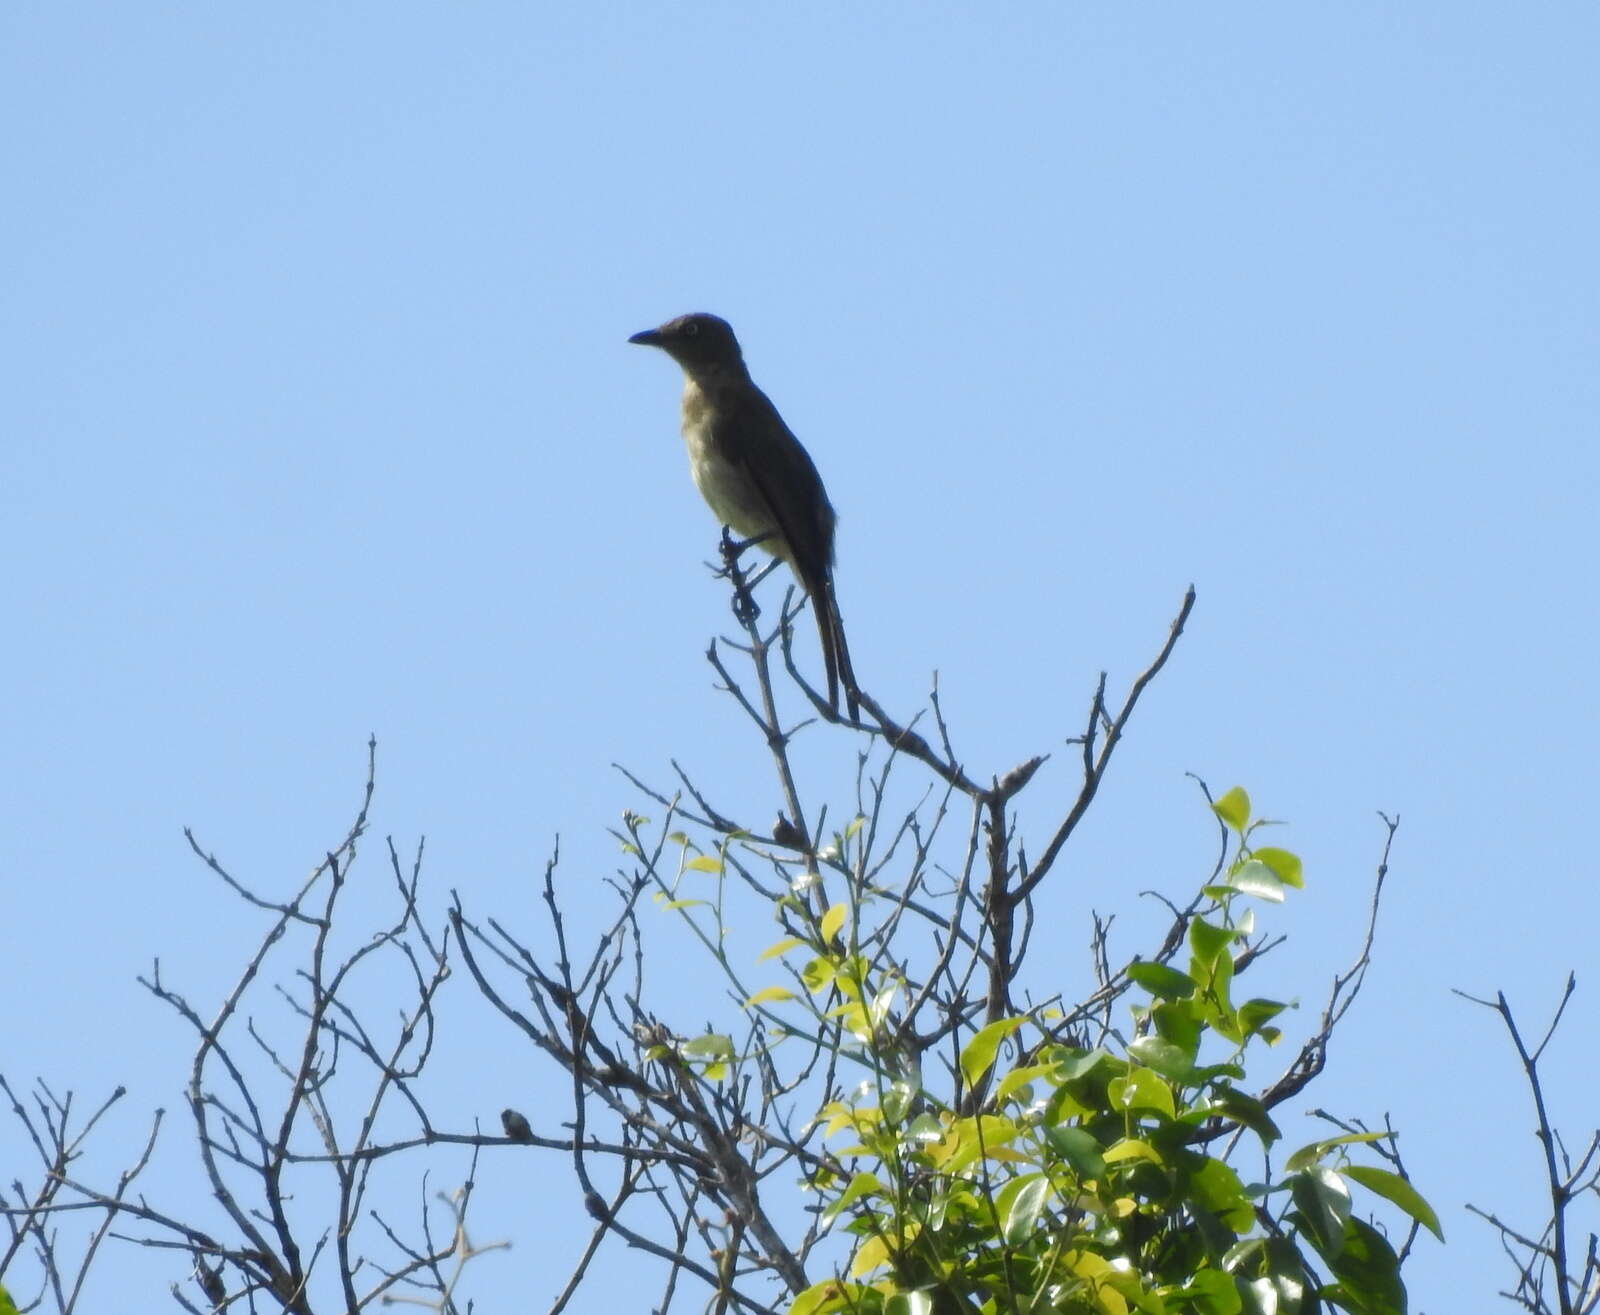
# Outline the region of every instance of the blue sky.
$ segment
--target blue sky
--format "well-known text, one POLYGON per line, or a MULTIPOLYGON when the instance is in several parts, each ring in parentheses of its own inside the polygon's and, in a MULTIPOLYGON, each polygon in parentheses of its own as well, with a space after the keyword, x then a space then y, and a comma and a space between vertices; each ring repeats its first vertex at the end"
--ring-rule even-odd
MULTIPOLYGON (((157 955, 199 1003, 217 998, 254 925, 185 853, 183 825, 261 886, 284 891, 339 837, 360 791, 367 734, 380 740, 375 833, 427 839, 432 890, 537 927, 534 881, 557 834, 577 892, 617 862, 605 830, 635 799, 612 761, 665 783, 673 755, 765 817, 772 787, 701 655, 727 604, 701 567, 716 541, 675 437, 676 374, 625 337, 684 309, 717 310, 739 329, 753 371, 813 453, 840 514, 838 587, 861 679, 888 706, 909 715, 936 672, 963 757, 985 774, 1063 745, 1101 668, 1123 685, 1155 649, 1189 581, 1200 591, 1191 631, 1150 696, 1048 910, 1071 962, 1095 908, 1133 914, 1140 889, 1184 890, 1208 869, 1210 832, 1186 773, 1248 787, 1306 861, 1310 891, 1281 916, 1297 938, 1276 972, 1311 1008, 1354 947, 1386 810, 1402 815, 1374 975, 1335 1052, 1318 1102, 1339 1113, 1393 1114, 1452 1245, 1423 1249, 1411 1274, 1416 1309, 1486 1308, 1507 1275, 1467 1199, 1536 1222, 1536 1153, 1526 1101, 1494 1019, 1448 994, 1505 988, 1532 1022, 1594 946, 1595 539, 1600 165, 1599 15, 1584 5, 1076 6, 9 5, 0 12, 4 289, 0 304, 0 538, 7 560, 0 868, 12 971, 28 994, 0 1031, 6 1073, 95 1094, 123 1081, 137 1110, 179 1105, 189 1040, 132 982, 157 955)), ((1582 993, 1555 1057, 1555 1107, 1576 1137, 1592 1114, 1579 1055, 1600 1005, 1582 993)), ((563 1242, 572 1201, 492 1203, 488 1233, 563 1242)), ((528 1291, 529 1246, 486 1262, 481 1296, 528 1291)), ((1072 779, 1062 756, 1022 815, 1041 830, 1072 779)), ((817 788, 848 794, 851 745, 819 750, 817 788)), ((549 1075, 520 1053, 491 1071, 534 1090, 549 1075)), ((142 1256, 119 1264, 158 1300, 165 1273, 142 1256)), ((503 1055, 511 1039, 481 1017, 483 1052, 503 1055)))

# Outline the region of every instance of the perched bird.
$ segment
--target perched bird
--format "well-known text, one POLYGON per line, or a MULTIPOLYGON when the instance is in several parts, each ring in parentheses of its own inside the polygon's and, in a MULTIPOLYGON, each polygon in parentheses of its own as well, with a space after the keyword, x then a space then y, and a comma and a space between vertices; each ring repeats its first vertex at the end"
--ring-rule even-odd
POLYGON ((508 1108, 501 1112, 501 1121, 505 1136, 514 1141, 524 1143, 533 1143, 534 1135, 526 1118, 516 1110, 508 1108))
POLYGON ((813 462, 766 395, 753 383, 731 325, 715 315, 693 312, 629 337, 629 342, 662 348, 684 371, 681 424, 694 482, 715 515, 730 529, 787 563, 810 597, 820 633, 830 707, 836 712, 841 683, 851 719, 858 717, 858 688, 851 665, 832 581, 836 516, 813 462))
POLYGON ((196 1254, 195 1261, 195 1278, 207 1300, 211 1303, 213 1310, 221 1310, 227 1302, 227 1290, 221 1276, 220 1269, 213 1269, 207 1266, 203 1258, 196 1254))
POLYGON ((792 849, 805 849, 806 839, 804 832, 787 818, 785 814, 780 810, 773 825, 772 832, 773 842, 792 849))

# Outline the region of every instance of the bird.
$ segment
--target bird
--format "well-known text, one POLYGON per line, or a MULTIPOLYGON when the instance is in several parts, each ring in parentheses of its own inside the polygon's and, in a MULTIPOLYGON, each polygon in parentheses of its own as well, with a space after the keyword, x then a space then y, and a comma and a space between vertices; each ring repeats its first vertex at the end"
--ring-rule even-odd
POLYGON ((220 1268, 214 1269, 207 1266, 203 1258, 197 1254, 195 1258, 195 1278, 206 1298, 211 1304, 213 1310, 219 1311, 227 1304, 227 1290, 222 1278, 220 1268))
POLYGON ((513 1141, 527 1144, 533 1142, 534 1136, 528 1121, 521 1113, 508 1107, 501 1112, 502 1127, 507 1138, 513 1141))
POLYGON ((711 511, 731 530, 788 564, 811 600, 820 635, 830 709, 837 713, 841 683, 851 720, 859 717, 859 691, 850 660, 835 594, 833 574, 836 516, 813 461, 766 395, 753 381, 731 325, 716 315, 696 311, 632 335, 628 342, 663 349, 684 371, 680 429, 688 450, 692 478, 711 511))

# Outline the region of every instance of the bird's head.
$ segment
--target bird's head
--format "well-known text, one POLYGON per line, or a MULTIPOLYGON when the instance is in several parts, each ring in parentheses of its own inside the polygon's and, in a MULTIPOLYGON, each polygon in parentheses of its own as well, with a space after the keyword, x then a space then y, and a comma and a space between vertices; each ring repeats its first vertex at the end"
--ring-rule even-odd
POLYGON ((664 350, 690 375, 728 369, 743 369, 742 353, 731 326, 718 316, 701 311, 676 317, 656 328, 636 333, 627 340, 631 343, 657 347, 664 350))

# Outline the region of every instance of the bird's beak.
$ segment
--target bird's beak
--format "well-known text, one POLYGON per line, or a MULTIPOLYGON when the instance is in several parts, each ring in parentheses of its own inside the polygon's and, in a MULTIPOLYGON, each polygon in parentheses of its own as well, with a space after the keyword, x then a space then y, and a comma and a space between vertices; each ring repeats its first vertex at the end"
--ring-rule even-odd
POLYGON ((657 346, 661 346, 662 336, 659 329, 649 329, 636 333, 628 338, 628 342, 633 344, 657 346))

